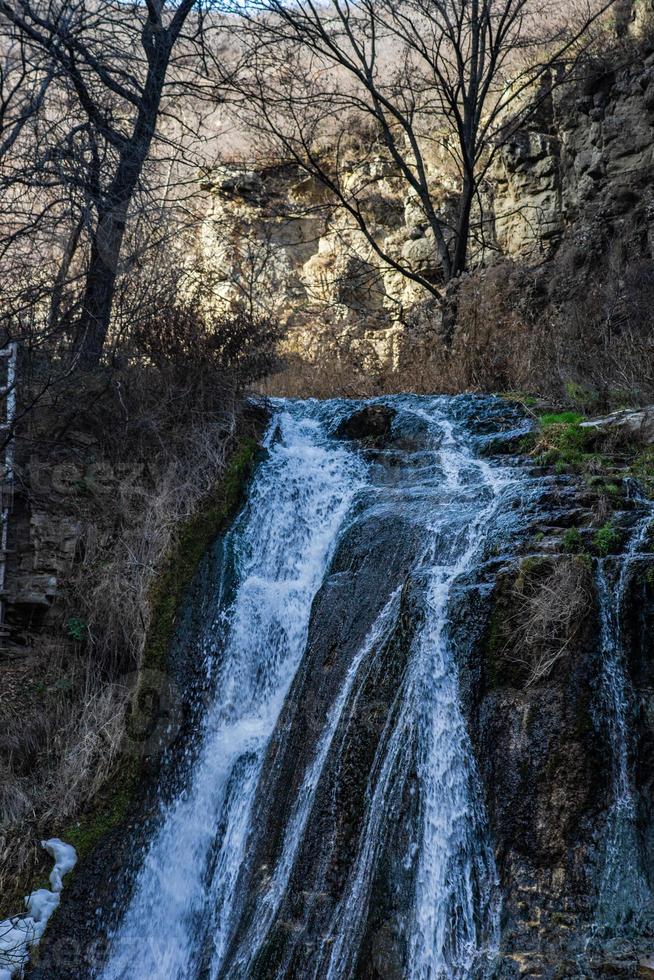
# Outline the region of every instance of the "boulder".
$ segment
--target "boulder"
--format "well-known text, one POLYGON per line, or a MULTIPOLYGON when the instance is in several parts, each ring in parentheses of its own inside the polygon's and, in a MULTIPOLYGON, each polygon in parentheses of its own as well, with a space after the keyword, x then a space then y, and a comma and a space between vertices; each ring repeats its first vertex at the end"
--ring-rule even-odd
POLYGON ((252 197, 259 195, 263 192, 263 180, 260 174, 254 171, 233 171, 222 175, 217 184, 218 191, 227 195, 237 195, 245 198, 252 197))
POLYGON ((390 437, 392 425, 396 412, 393 408, 383 405, 372 404, 364 407, 340 423, 336 430, 335 435, 340 438, 359 440, 377 440, 390 437))
POLYGON ((608 432, 613 430, 619 433, 621 437, 628 440, 632 439, 644 445, 654 444, 654 404, 637 410, 623 410, 614 412, 604 417, 594 419, 581 423, 582 428, 592 429, 601 432, 608 432))

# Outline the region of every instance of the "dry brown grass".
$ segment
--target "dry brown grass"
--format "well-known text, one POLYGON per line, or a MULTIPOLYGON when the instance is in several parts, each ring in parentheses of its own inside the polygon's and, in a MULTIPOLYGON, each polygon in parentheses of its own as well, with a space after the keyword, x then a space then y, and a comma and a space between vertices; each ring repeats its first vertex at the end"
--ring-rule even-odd
MULTIPOLYGON (((395 370, 371 358, 362 367, 360 354, 332 346, 311 362, 297 357, 289 360, 285 370, 267 378, 260 388, 263 393, 293 397, 363 397, 406 391, 418 393, 521 392, 536 395, 554 404, 570 405, 586 413, 654 401, 654 274, 649 260, 609 247, 591 268, 575 268, 575 256, 563 251, 554 261, 535 269, 507 260, 463 277, 455 294, 456 326, 451 345, 446 346, 435 328, 426 340, 417 338, 395 370)), ((407 336, 412 336, 412 325, 407 324, 407 336)))
POLYGON ((150 614, 148 596, 153 580, 172 546, 177 528, 192 515, 222 471, 233 433, 236 417, 229 412, 224 418, 188 427, 174 453, 162 452, 163 457, 145 466, 143 460, 134 460, 134 473, 123 472, 120 480, 108 480, 103 492, 98 491, 102 506, 85 524, 79 546, 80 557, 68 587, 68 605, 83 624, 87 634, 86 641, 108 674, 136 669, 140 661, 149 625, 150 614))
POLYGON ((41 635, 33 638, 28 659, 17 658, 2 667, 3 690, 12 692, 11 700, 0 705, 0 891, 2 912, 17 911, 15 891, 25 892, 33 875, 42 869, 44 859, 37 842, 41 834, 55 828, 83 807, 109 775, 120 752, 125 699, 115 685, 103 685, 87 655, 76 644, 63 638, 41 635))
POLYGON ((151 621, 152 588, 186 525, 223 474, 226 460, 234 445, 242 384, 257 374, 271 352, 262 348, 270 333, 244 332, 244 324, 230 324, 223 337, 186 317, 175 337, 168 337, 171 318, 169 309, 141 337, 140 359, 108 375, 72 378, 67 392, 57 391, 31 415, 23 453, 52 478, 37 490, 54 520, 69 521, 80 528, 74 565, 41 629, 28 636, 26 646, 3 656, 0 692, 0 914, 19 910, 20 897, 29 887, 32 873, 43 868, 38 838, 58 833, 84 813, 124 759, 126 748, 126 709, 134 692, 151 621), (71 468, 76 476, 57 489, 58 467, 71 468))
POLYGON ((509 615, 502 625, 503 642, 497 654, 507 661, 518 666, 524 672, 526 688, 546 678, 558 662, 572 651, 583 630, 593 602, 592 574, 588 564, 582 557, 559 556, 551 561, 527 559, 515 581, 509 600, 509 615))

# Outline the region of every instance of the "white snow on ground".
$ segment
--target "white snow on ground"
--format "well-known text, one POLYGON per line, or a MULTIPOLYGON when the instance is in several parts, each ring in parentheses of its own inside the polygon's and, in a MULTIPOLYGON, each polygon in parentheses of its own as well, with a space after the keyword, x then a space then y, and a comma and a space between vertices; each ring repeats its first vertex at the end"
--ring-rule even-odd
POLYGON ((63 885, 63 878, 75 865, 77 858, 76 849, 56 838, 41 842, 42 847, 49 853, 55 862, 49 877, 51 889, 42 888, 33 892, 25 898, 26 913, 14 916, 0 923, 0 980, 9 980, 21 976, 29 958, 30 949, 40 941, 50 917, 58 906, 63 885))

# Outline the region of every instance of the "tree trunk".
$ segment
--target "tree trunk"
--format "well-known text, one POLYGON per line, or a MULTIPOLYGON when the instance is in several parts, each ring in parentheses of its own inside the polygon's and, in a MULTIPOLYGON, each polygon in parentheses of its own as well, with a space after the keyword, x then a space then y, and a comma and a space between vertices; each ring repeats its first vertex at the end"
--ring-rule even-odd
POLYGON ((83 214, 77 222, 70 235, 62 258, 52 292, 48 321, 48 328, 50 332, 58 331, 60 327, 61 307, 65 288, 67 284, 71 265, 78 247, 79 241, 85 222, 85 218, 83 214))
MULTIPOLYGON (((469 175, 464 178, 460 201, 457 225, 457 233, 451 265, 451 273, 450 282, 466 270, 467 265, 470 230, 470 220, 475 191, 475 183, 473 177, 469 175)), ((449 347, 453 339, 458 313, 458 304, 456 287, 453 282, 453 288, 447 289, 443 304, 442 335, 445 346, 449 347)))
MULTIPOLYGON (((99 364, 109 327, 118 271, 119 262, 129 208, 149 153, 157 122, 162 91, 167 71, 172 41, 167 35, 164 40, 151 37, 154 50, 148 49, 149 70, 133 132, 123 148, 110 188, 99 209, 98 224, 92 247, 89 269, 86 279, 79 334, 79 362, 81 367, 91 370, 99 364)), ((185 0, 187 14, 192 0, 185 0)), ((178 9, 177 16, 184 5, 178 9)))
POLYGON ((474 181, 471 176, 467 175, 464 179, 460 201, 457 225, 457 234, 452 265, 452 278, 464 272, 467 266, 470 230, 470 221, 475 189, 474 181))
POLYGON ((129 208, 148 155, 156 123, 161 88, 165 74, 165 66, 158 79, 158 85, 153 98, 145 99, 132 138, 123 151, 109 190, 99 210, 98 222, 91 252, 89 268, 86 279, 79 329, 79 362, 81 367, 91 370, 99 364, 109 327, 122 247, 129 208))
POLYGON ((125 229, 125 217, 128 203, 100 214, 91 252, 89 267, 86 279, 79 328, 79 366, 91 370, 99 363, 109 327, 111 312, 115 290, 120 253, 125 229))

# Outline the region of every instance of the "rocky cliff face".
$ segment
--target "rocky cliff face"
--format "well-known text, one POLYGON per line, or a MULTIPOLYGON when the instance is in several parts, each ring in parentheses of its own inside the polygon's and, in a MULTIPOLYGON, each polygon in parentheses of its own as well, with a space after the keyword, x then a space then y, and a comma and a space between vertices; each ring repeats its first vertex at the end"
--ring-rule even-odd
MULTIPOLYGON (((439 330, 438 315, 426 305, 422 291, 388 267, 381 267, 362 235, 330 207, 320 186, 291 165, 251 171, 219 167, 207 179, 208 204, 201 232, 201 249, 209 269, 218 278, 218 300, 231 303, 256 294, 256 302, 280 315, 291 326, 291 343, 313 359, 336 347, 397 365, 414 347, 433 342, 439 330)), ((601 63, 590 69, 583 81, 557 89, 527 130, 521 131, 498 155, 484 191, 483 244, 474 246, 473 264, 488 263, 502 255, 531 265, 551 261, 564 242, 569 245, 578 268, 610 244, 636 243, 643 256, 651 257, 654 247, 654 200, 650 181, 654 164, 654 56, 653 52, 620 68, 601 63)), ((370 218, 388 251, 437 282, 440 264, 421 215, 390 163, 381 152, 369 160, 366 173, 376 188, 368 203, 370 218)), ((456 187, 442 159, 433 155, 428 161, 435 201, 444 214, 455 205, 456 187)))
POLYGON ((521 133, 504 151, 495 174, 494 213, 497 243, 505 254, 522 257, 550 256, 565 236, 588 236, 598 224, 619 238, 629 222, 639 224, 651 248, 652 214, 651 174, 654 161, 654 54, 620 69, 597 66, 577 88, 562 88, 542 121, 548 129, 521 133))

